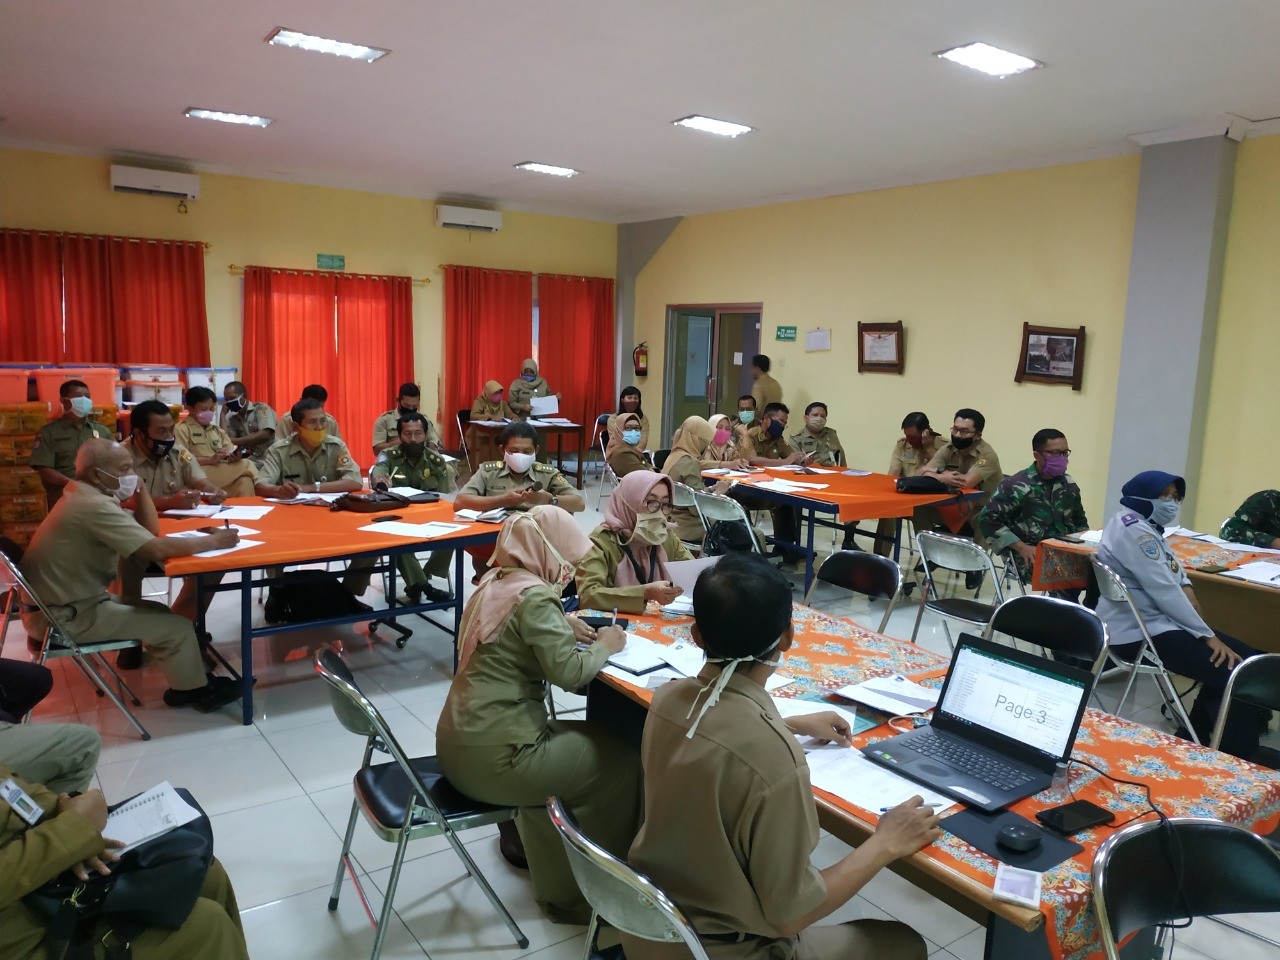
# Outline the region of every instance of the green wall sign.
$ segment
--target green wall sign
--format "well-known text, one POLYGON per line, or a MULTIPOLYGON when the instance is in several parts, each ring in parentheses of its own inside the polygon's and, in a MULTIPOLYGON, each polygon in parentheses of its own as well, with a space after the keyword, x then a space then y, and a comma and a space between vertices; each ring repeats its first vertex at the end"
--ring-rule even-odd
POLYGON ((775 341, 795 342, 797 339, 797 326, 776 326, 775 331, 775 341))
POLYGON ((317 254, 317 268, 324 270, 336 270, 341 271, 345 269, 345 255, 321 254, 317 254))

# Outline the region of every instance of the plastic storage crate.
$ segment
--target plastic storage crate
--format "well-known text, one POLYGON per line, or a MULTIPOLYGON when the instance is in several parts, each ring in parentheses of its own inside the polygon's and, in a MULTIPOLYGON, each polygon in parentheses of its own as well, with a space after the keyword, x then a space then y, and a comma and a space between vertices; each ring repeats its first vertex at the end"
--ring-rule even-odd
POLYGON ((48 403, 54 416, 61 414, 61 405, 59 391, 63 383, 68 380, 81 380, 88 386, 91 398, 101 403, 114 402, 119 374, 117 368, 102 366, 90 367, 70 367, 50 368, 31 371, 36 385, 37 399, 48 403))
POLYGON ((186 369, 186 383, 188 387, 203 386, 210 388, 215 394, 220 404, 222 400, 222 392, 227 383, 238 380, 238 368, 231 366, 219 366, 217 367, 199 367, 186 369))
POLYGON ((19 404, 27 402, 29 398, 29 382, 31 370, 24 368, 0 368, 0 404, 19 404))

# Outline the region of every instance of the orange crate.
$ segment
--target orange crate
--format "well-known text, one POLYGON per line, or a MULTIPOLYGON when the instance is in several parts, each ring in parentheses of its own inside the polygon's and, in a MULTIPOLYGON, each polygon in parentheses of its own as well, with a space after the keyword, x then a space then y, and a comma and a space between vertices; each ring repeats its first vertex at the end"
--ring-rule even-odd
POLYGON ((116 384, 119 379, 119 369, 110 367, 62 367, 36 370, 31 374, 36 384, 37 399, 50 403, 56 411, 60 409, 59 390, 65 381, 74 379, 83 381, 88 386, 91 398, 101 403, 115 400, 116 384))
POLYGON ((0 372, 0 403, 6 404, 18 404, 25 403, 28 399, 28 383, 30 376, 30 370, 3 368, 0 372))
POLYGON ((29 433, 38 432, 46 424, 48 411, 46 404, 39 402, 25 402, 0 404, 0 434, 29 433))
POLYGON ((43 485, 37 472, 32 467, 0 467, 0 495, 10 495, 34 493, 39 494, 43 492, 43 485))
POLYGON ((38 494, 23 494, 0 496, 0 523, 38 522, 44 519, 47 512, 47 501, 43 492, 38 494))
POLYGON ((101 404, 95 403, 92 415, 93 418, 106 427, 114 434, 117 430, 118 416, 118 406, 114 403, 107 403, 101 404))
POLYGON ((0 535, 14 541, 24 550, 28 547, 36 531, 40 525, 39 522, 17 522, 15 523, 0 523, 0 535))
POLYGON ((14 434, 12 435, 0 435, 0 466, 27 466, 32 454, 36 438, 36 434, 14 434))

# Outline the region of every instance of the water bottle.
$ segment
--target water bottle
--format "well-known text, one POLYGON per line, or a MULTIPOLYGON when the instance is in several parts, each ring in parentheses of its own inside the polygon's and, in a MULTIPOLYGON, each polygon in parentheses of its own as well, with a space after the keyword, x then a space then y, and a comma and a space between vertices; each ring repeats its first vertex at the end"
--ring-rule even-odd
POLYGON ((1055 766, 1052 782, 1045 792, 1046 801, 1054 805, 1066 803, 1069 798, 1068 764, 1064 762, 1058 762, 1055 766))

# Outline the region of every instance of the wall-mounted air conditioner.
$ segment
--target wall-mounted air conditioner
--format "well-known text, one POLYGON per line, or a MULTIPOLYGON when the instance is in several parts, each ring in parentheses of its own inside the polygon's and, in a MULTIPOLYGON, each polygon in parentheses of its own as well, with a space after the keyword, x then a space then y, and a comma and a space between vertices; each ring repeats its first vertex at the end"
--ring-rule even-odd
POLYGON ((200 180, 198 175, 113 164, 110 167, 111 186, 114 191, 182 199, 198 199, 200 194, 200 180))
POLYGON ((502 212, 496 211, 437 204, 435 208, 435 222, 437 226, 495 232, 502 228, 502 212))

